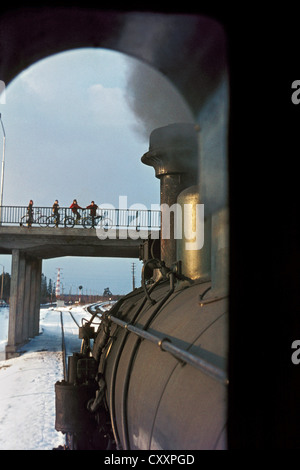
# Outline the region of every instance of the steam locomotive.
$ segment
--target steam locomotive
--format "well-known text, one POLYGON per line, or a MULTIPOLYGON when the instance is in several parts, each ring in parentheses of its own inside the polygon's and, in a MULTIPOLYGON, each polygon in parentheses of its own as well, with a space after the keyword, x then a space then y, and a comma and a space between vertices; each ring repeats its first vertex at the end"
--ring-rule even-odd
POLYGON ((201 249, 188 249, 191 241, 183 228, 188 217, 196 237, 198 210, 203 200, 198 174, 201 133, 193 123, 176 123, 153 130, 150 136, 149 151, 142 156, 142 163, 154 167, 156 177, 160 179, 162 222, 159 239, 148 237, 140 247, 140 258, 143 262, 141 286, 124 296, 108 311, 101 314, 101 321, 97 331, 93 326, 98 310, 79 330, 79 336, 82 340, 82 350, 69 358, 68 381, 56 382, 56 430, 66 433, 68 449, 115 449, 120 450, 155 449, 159 450, 226 449, 227 392, 228 256, 228 211, 226 205, 204 216, 204 243, 201 249), (178 217, 175 213, 164 214, 172 206, 184 216, 178 217), (180 238, 175 236, 177 224, 181 224, 180 238), (166 228, 170 229, 169 236, 164 236, 166 228))

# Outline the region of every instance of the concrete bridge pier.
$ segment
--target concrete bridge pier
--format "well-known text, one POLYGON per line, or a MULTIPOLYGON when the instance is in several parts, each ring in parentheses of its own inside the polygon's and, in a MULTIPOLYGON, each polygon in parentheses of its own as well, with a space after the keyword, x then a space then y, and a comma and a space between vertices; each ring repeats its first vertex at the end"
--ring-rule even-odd
POLYGON ((24 251, 17 249, 12 249, 11 287, 10 310, 9 317, 8 342, 6 349, 6 358, 15 357, 19 355, 18 348, 28 341, 28 339, 33 337, 39 333, 40 290, 41 286, 42 259, 30 256, 24 251))

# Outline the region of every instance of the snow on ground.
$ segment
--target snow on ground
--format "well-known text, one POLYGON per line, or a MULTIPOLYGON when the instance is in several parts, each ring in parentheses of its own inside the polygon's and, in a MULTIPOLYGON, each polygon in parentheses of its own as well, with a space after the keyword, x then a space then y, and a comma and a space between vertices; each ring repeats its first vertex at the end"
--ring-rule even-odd
MULTIPOLYGON (((40 310, 40 334, 24 345, 20 350, 22 354, 16 358, 4 360, 4 352, 7 339, 8 308, 0 308, 0 355, 0 395, 0 450, 50 450, 64 443, 64 435, 55 430, 55 382, 63 379, 63 372, 61 346, 61 335, 60 310, 68 312, 69 308, 40 310)), ((69 346, 69 353, 80 350, 81 341, 78 337, 78 328, 68 313, 64 313, 64 322, 66 342, 69 346)), ((81 324, 81 318, 90 318, 89 313, 82 307, 74 307, 71 311, 79 324, 81 324)))

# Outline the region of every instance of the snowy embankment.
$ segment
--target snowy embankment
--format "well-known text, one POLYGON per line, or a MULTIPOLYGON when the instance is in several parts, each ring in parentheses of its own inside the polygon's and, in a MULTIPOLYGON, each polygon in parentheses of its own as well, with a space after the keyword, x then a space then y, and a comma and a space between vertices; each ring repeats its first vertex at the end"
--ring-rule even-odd
MULTIPOLYGON (((62 364, 60 310, 68 312, 69 308, 61 308, 57 310, 40 310, 40 334, 31 340, 19 350, 23 353, 18 357, 4 361, 4 353, 7 337, 8 309, 2 308, 0 312, 0 363, 0 450, 50 450, 65 443, 64 436, 55 430, 55 393, 54 388, 55 382, 63 379, 63 368, 62 364)), ((78 337, 78 329, 71 316, 66 313, 64 317, 64 326, 66 342, 72 346, 73 351, 80 351, 80 341, 78 337)), ((82 317, 86 318, 90 316, 83 307, 74 307, 71 311, 79 324, 82 317)))

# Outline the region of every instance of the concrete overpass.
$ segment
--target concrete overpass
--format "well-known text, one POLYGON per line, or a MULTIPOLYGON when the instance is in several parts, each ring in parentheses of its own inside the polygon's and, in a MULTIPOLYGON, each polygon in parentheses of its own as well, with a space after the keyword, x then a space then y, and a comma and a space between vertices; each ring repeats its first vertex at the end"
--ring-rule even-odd
POLYGON ((135 231, 130 232, 125 228, 115 229, 114 232, 107 231, 105 239, 99 239, 96 229, 85 230, 81 228, 63 228, 0 226, 0 254, 12 254, 11 288, 9 320, 8 343, 6 349, 6 358, 17 356, 19 347, 31 338, 39 333, 40 290, 42 267, 42 260, 58 257, 70 256, 139 258, 139 248, 148 234, 147 230, 139 232, 135 231))
POLYGON ((127 228, 119 229, 113 229, 106 232, 107 238, 101 240, 97 235, 97 229, 65 228, 31 227, 2 226, 0 229, 0 254, 13 254, 13 250, 19 250, 25 252, 29 256, 44 259, 67 256, 118 257, 135 258, 139 256, 139 247, 143 240, 147 238, 148 230, 143 230, 139 232, 134 230, 128 234, 127 228), (132 239, 135 235, 138 239, 132 239))

